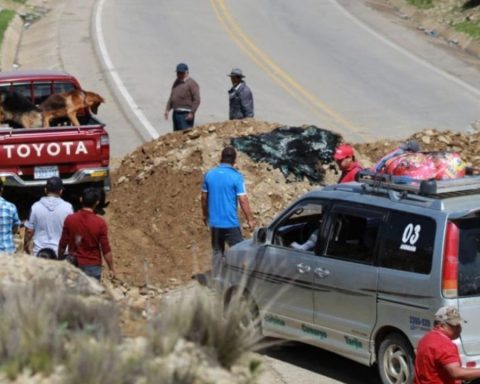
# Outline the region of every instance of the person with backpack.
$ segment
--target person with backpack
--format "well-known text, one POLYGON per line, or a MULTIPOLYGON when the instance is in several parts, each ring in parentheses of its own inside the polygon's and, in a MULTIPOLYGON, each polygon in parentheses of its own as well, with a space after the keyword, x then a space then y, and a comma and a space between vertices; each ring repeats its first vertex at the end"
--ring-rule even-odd
POLYGON ((45 186, 45 192, 46 196, 43 197, 32 206, 29 218, 25 223, 24 250, 25 253, 37 256, 50 253, 50 258, 57 258, 58 252, 58 245, 62 232, 64 222, 67 216, 73 213, 73 208, 71 204, 62 199, 63 188, 63 183, 61 178, 55 176, 48 179, 45 186), (34 246, 30 249, 32 238, 34 246))
POLYGON ((83 207, 78 211, 68 216, 65 221, 61 238, 59 243, 58 252, 60 258, 65 258, 67 247, 68 245, 68 254, 74 258, 79 268, 89 276, 100 280, 102 273, 102 257, 108 266, 110 278, 115 276, 112 253, 108 237, 108 231, 106 222, 99 216, 95 212, 95 208, 99 204, 101 197, 100 191, 96 188, 89 187, 82 192, 81 202, 83 207))

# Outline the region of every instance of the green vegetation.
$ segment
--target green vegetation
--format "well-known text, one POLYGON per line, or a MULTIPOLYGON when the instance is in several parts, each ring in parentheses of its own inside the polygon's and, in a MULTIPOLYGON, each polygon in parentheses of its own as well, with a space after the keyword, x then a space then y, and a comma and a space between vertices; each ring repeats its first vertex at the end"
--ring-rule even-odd
POLYGON ((0 43, 3 41, 4 35, 7 28, 9 24, 15 15, 16 12, 12 10, 6 9, 4 9, 0 11, 0 43))
POLYGON ((477 40, 480 40, 480 21, 464 21, 458 23, 454 25, 454 27, 456 31, 465 33, 477 40))
POLYGON ((428 9, 433 7, 434 6, 433 2, 435 1, 433 0, 407 0, 407 2, 421 9, 428 9))

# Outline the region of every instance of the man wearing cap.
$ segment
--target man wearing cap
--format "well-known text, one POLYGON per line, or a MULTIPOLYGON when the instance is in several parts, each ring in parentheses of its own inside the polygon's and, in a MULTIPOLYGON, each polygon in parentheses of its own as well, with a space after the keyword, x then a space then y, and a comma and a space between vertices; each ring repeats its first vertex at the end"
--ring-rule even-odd
POLYGON ((349 182, 354 181, 357 174, 362 168, 360 164, 355 161, 355 157, 353 147, 347 144, 340 144, 336 149, 333 157, 342 172, 340 177, 337 183, 345 183, 349 182))
POLYGON ((26 229, 24 239, 24 252, 37 256, 40 250, 45 249, 50 249, 54 251, 55 255, 58 255, 58 245, 62 232, 65 219, 67 216, 73 213, 73 206, 61 198, 64 189, 62 179, 58 177, 51 177, 46 181, 45 192, 46 196, 43 197, 32 206, 29 218, 25 225, 26 229), (33 238, 33 249, 30 251, 30 243, 33 238))
POLYGON ((16 247, 13 239, 13 235, 17 233, 20 222, 17 209, 13 203, 9 202, 2 197, 3 189, 3 182, 4 181, 0 180, 0 252, 11 253, 11 254, 15 253, 16 247))
POLYGON ((169 113, 173 108, 173 114, 172 118, 173 122, 173 130, 176 131, 182 130, 193 127, 194 123, 195 114, 200 104, 200 95, 199 86, 195 80, 189 76, 189 69, 186 63, 179 63, 176 68, 177 77, 173 84, 170 96, 167 103, 165 113, 164 115, 166 120, 168 120, 169 113))
POLYGON ((456 339, 460 336, 462 329, 461 323, 465 321, 461 318, 457 308, 450 306, 443 306, 436 312, 434 320, 434 328, 424 336, 418 343, 415 362, 415 373, 414 384, 460 384, 462 380, 472 380, 480 377, 480 369, 476 368, 467 368, 461 367, 461 362, 457 346, 451 341, 456 339))
POLYGON ((242 70, 238 68, 234 68, 228 76, 231 78, 232 88, 228 91, 229 97, 229 120, 242 119, 250 117, 254 117, 254 105, 252 92, 243 79, 244 77, 242 70))

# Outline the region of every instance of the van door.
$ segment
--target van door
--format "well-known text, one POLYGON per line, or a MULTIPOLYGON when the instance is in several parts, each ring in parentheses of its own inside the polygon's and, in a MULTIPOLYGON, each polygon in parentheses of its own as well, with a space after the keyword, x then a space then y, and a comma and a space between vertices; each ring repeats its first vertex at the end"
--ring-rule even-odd
POLYGON ((458 305, 460 314, 467 322, 462 325, 461 342, 466 355, 480 355, 480 335, 479 331, 480 327, 480 217, 462 219, 454 222, 460 230, 459 243, 458 289, 458 305))
POLYGON ((314 285, 315 289, 314 298, 314 322, 328 334, 325 341, 331 350, 346 355, 355 360, 368 363, 369 357, 369 339, 376 321, 376 309, 378 270, 374 263, 378 237, 380 229, 386 215, 386 211, 378 208, 368 208, 358 205, 339 203, 331 211, 324 252, 319 258, 317 265, 314 271, 314 285))
POLYGON ((257 261, 254 275, 256 283, 252 285, 254 297, 262 312, 263 326, 264 333, 272 335, 279 334, 298 337, 303 323, 313 323, 313 293, 312 289, 313 277, 313 272, 317 258, 314 252, 326 205, 322 200, 307 200, 299 202, 273 223, 269 231, 272 235, 262 251, 257 256, 257 261))

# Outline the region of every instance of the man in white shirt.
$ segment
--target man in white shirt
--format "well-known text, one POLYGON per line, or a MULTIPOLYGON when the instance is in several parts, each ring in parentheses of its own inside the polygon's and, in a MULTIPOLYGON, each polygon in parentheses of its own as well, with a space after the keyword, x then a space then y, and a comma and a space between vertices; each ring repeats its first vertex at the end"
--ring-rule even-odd
POLYGON ((62 232, 65 219, 68 215, 73 213, 73 209, 72 205, 61 198, 63 190, 63 181, 58 177, 50 177, 47 181, 45 189, 46 196, 42 197, 40 200, 33 204, 29 219, 25 224, 24 251, 28 254, 32 254, 38 256, 39 251, 43 249, 48 248, 55 252, 55 256, 58 255, 58 245, 62 232), (30 252, 30 243, 33 237, 33 248, 30 252))

